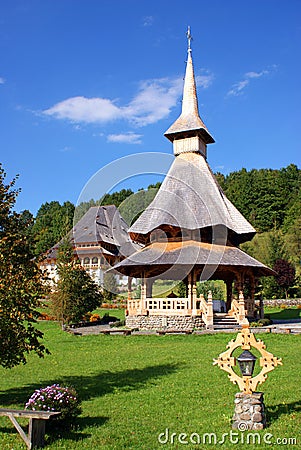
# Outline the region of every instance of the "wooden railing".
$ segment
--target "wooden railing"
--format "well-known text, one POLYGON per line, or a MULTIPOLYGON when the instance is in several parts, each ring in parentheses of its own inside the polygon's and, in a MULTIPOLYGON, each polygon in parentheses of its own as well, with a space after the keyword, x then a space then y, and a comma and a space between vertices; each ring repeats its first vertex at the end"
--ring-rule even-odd
POLYGON ((212 295, 211 291, 209 291, 208 296, 208 300, 207 302, 202 294, 198 300, 197 298, 197 302, 199 302, 200 310, 202 317, 203 320, 207 328, 212 328, 213 326, 213 310, 212 295))
POLYGON ((240 325, 245 318, 246 316, 245 304, 244 297, 242 291, 241 291, 239 295, 239 300, 233 299, 231 303, 231 308, 228 313, 229 316, 233 316, 240 325))
POLYGON ((193 309, 190 308, 190 302, 188 298, 146 298, 145 300, 135 299, 128 299, 128 314, 131 315, 141 314, 154 315, 200 315, 202 318, 207 328, 213 328, 213 309, 212 294, 209 290, 208 297, 208 301, 206 301, 203 295, 196 299, 195 304, 193 309))
POLYGON ((141 300, 139 299, 128 299, 127 306, 129 315, 135 315, 141 312, 141 300))
POLYGON ((168 311, 168 314, 177 315, 185 315, 189 313, 189 302, 187 298, 146 298, 145 302, 145 308, 149 313, 150 315, 163 314, 168 311))

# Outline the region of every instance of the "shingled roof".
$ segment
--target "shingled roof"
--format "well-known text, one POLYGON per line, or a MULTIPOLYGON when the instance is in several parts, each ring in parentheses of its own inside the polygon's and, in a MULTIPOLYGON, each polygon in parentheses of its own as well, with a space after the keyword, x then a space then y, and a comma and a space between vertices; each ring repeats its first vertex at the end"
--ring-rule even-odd
POLYGON ((230 269, 252 268, 253 272, 259 276, 265 275, 267 276, 276 274, 275 272, 260 262, 250 256, 237 247, 218 245, 196 241, 189 240, 180 242, 155 242, 145 247, 121 262, 115 265, 114 269, 122 273, 132 276, 141 276, 141 270, 145 269, 154 276, 164 273, 165 277, 172 279, 173 275, 177 280, 180 271, 189 273, 192 267, 203 269, 202 268, 206 267, 207 275, 211 268, 211 277, 218 278, 221 272, 230 269))
POLYGON ((91 207, 87 212, 72 229, 72 237, 75 243, 103 242, 119 246, 125 241, 129 242, 128 232, 128 226, 124 219, 123 219, 115 205, 107 205, 103 206, 99 206, 91 207))
MULTIPOLYGON (((115 205, 98 206, 91 207, 72 229, 68 235, 75 248, 83 244, 98 244, 99 250, 103 244, 110 244, 109 248, 103 248, 102 253, 115 256, 127 256, 136 251, 139 247, 132 242, 128 234, 128 226, 115 205)), ((51 248, 47 255, 47 259, 56 257, 60 242, 51 248)), ((86 252, 81 248, 78 253, 83 254, 86 252)))
POLYGON ((198 153, 182 153, 176 157, 171 167, 153 201, 131 227, 128 231, 133 240, 137 239, 137 235, 147 235, 157 228, 167 225, 193 230, 222 225, 231 230, 238 236, 238 242, 249 240, 253 237, 256 231, 243 216, 227 198, 215 178, 204 157, 198 153))
POLYGON ((195 79, 192 58, 191 53, 191 49, 189 49, 185 75, 183 93, 182 110, 181 114, 178 118, 169 128, 165 133, 165 136, 172 141, 180 134, 184 132, 197 131, 201 135, 203 140, 206 144, 215 142, 203 121, 199 116, 197 95, 195 79))

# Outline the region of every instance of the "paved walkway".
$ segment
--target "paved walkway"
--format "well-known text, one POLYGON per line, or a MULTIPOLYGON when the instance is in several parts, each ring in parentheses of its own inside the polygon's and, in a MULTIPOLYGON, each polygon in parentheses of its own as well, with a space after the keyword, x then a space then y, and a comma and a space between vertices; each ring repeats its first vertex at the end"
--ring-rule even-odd
MULTIPOLYGON (((297 319, 293 320, 282 320, 274 321, 273 324, 266 327, 255 327, 251 330, 256 333, 267 333, 271 332, 274 333, 301 334, 301 319, 297 319)), ((93 326, 90 326, 70 329, 69 332, 76 335, 96 335, 101 334, 106 331, 112 331, 112 334, 123 334, 124 328, 119 329, 116 327, 112 328, 108 325, 97 325, 93 326)), ((206 329, 195 331, 194 334, 204 334, 227 333, 232 333, 238 331, 236 327, 232 329, 206 330, 206 329)), ((139 331, 132 331, 132 335, 154 335, 158 334, 156 330, 143 330, 139 331)), ((180 332, 176 333, 174 334, 186 334, 180 332)))

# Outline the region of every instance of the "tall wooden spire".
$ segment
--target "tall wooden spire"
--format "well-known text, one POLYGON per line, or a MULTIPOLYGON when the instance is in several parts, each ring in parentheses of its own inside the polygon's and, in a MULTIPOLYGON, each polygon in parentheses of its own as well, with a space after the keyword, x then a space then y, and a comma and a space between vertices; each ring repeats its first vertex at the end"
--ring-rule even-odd
POLYGON ((201 118, 199 114, 196 85, 192 57, 190 27, 188 27, 187 37, 188 39, 188 55, 184 82, 182 108, 182 113, 166 132, 165 135, 169 140, 173 142, 175 155, 186 152, 198 152, 206 156, 206 144, 215 142, 201 118))

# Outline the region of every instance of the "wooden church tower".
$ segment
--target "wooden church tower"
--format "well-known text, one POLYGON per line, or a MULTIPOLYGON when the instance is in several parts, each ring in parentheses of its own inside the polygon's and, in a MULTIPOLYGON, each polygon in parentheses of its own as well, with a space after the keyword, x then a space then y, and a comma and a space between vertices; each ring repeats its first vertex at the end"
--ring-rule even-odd
POLYGON ((130 228, 129 233, 132 240, 144 246, 113 268, 128 277, 141 278, 141 299, 131 299, 130 282, 126 322, 128 326, 152 329, 193 329, 205 326, 212 329, 214 322, 214 315, 212 297, 210 291, 207 300, 202 296, 197 297, 196 281, 213 280, 224 280, 227 289, 226 316, 239 325, 245 317, 254 317, 254 296, 256 283, 259 277, 273 275, 273 271, 245 253, 239 248, 239 244, 252 239, 256 231, 227 198, 215 178, 207 162, 207 145, 215 142, 199 115, 197 95, 190 42, 192 37, 188 28, 188 55, 183 92, 182 112, 178 118, 164 134, 172 142, 175 159, 153 201, 130 228), (152 285, 156 279, 183 280, 187 286, 186 298, 152 298, 152 285), (239 294, 235 299, 232 293, 234 282, 239 294), (248 299, 244 293, 245 285, 248 286, 248 299))

